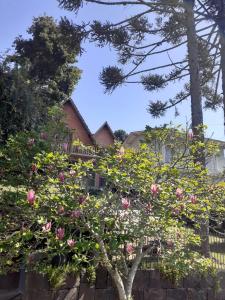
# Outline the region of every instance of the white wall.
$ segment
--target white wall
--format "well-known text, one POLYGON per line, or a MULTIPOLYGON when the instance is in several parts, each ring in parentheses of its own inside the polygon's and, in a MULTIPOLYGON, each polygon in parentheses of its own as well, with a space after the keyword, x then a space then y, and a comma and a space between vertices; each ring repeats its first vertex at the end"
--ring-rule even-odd
POLYGON ((225 163, 224 150, 221 148, 220 152, 215 155, 209 159, 209 161, 207 163, 207 167, 209 171, 210 174, 215 175, 220 173, 224 171, 225 167, 225 163))

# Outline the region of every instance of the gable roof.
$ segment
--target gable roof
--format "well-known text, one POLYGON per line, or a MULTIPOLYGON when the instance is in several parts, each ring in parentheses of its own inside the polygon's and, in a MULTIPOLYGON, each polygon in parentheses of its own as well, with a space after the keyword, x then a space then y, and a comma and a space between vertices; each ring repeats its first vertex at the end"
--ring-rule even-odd
POLYGON ((94 144, 96 144, 95 140, 91 132, 82 116, 77 107, 74 103, 72 99, 65 101, 63 105, 69 104, 72 108, 74 112, 80 121, 86 132, 90 139, 93 143, 94 144))
POLYGON ((111 128, 107 122, 105 122, 96 132, 93 136, 96 142, 99 146, 106 147, 110 145, 114 144, 115 138, 115 137, 111 128))
POLYGON ((114 140, 115 138, 114 133, 113 132, 107 121, 105 121, 95 133, 94 136, 98 135, 104 128, 106 128, 114 140))
MULTIPOLYGON (((132 147, 135 142, 135 141, 140 140, 145 137, 144 136, 145 130, 141 130, 143 131, 134 131, 129 133, 123 144, 126 147, 132 147)), ((216 143, 220 145, 221 146, 225 147, 225 141, 220 140, 211 138, 206 138, 205 136, 205 141, 211 141, 216 143)))

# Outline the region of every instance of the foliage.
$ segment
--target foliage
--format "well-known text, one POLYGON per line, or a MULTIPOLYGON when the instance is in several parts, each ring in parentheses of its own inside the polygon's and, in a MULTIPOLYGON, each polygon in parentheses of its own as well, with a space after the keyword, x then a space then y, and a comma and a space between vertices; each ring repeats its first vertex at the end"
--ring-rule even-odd
POLYGON ((176 82, 178 87, 176 94, 167 99, 156 99, 150 93, 148 112, 155 117, 160 117, 170 108, 175 107, 177 112, 177 105, 190 98, 192 91, 188 79, 191 74, 190 65, 191 58, 189 53, 184 51, 184 45, 188 43, 194 47, 196 52, 199 66, 199 76, 205 108, 216 109, 222 105, 223 99, 220 92, 221 68, 220 56, 218 52, 220 43, 216 26, 221 29, 224 13, 221 9, 222 3, 218 6, 212 1, 160 0, 150 1, 120 1, 114 0, 110 1, 74 0, 58 0, 59 6, 67 10, 78 13, 85 4, 97 4, 111 8, 120 7, 125 7, 130 15, 122 18, 117 22, 112 22, 110 18, 106 21, 94 20, 87 23, 86 36, 90 41, 96 43, 99 48, 107 45, 114 48, 118 57, 118 65, 104 67, 100 75, 100 82, 104 85, 105 92, 112 93, 116 88, 126 84, 137 84, 149 92, 156 91, 176 82), (196 46, 188 35, 190 27, 187 22, 189 15, 187 7, 192 8, 196 23, 192 23, 196 38, 196 46), (175 52, 178 51, 180 59, 173 59, 175 52), (166 62, 156 64, 154 59, 156 55, 159 61, 166 62), (218 18, 213 17, 214 11, 218 11, 218 18), (215 27, 211 22, 215 22, 215 27))
POLYGON ((158 268, 162 274, 173 282, 178 283, 184 278, 191 274, 191 275, 199 273, 195 270, 201 270, 201 274, 204 276, 213 275, 215 272, 211 259, 202 257, 199 253, 193 250, 194 247, 200 247, 200 241, 199 237, 195 236, 192 231, 185 229, 187 230, 180 230, 174 234, 174 231, 170 242, 170 246, 167 252, 162 255, 162 258, 158 266, 158 268))
MULTIPOLYGON (((198 151, 199 142, 193 140, 184 132, 165 128, 155 130, 151 129, 146 132, 146 140, 152 141, 148 146, 143 143, 137 151, 114 148, 103 151, 92 160, 71 162, 67 154, 47 150, 37 153, 32 163, 37 167, 28 182, 24 181, 24 187, 10 192, 6 190, 1 194, 0 263, 1 270, 5 272, 16 269, 22 260, 29 269, 35 269, 49 274, 55 285, 58 272, 67 274, 69 271, 80 272, 87 269, 92 271, 100 264, 108 269, 118 289, 123 286, 119 299, 129 299, 135 274, 142 259, 153 251, 162 259, 161 270, 176 281, 195 270, 201 273, 211 270, 211 262, 202 258, 197 250, 200 239, 197 233, 200 225, 210 218, 212 211, 216 219, 224 217, 224 187, 210 182, 206 171, 198 164, 193 162, 192 151, 198 151), (89 179, 93 177, 93 173, 98 173, 107 183, 97 195, 90 192, 89 179), (174 147, 170 162, 165 163, 161 154, 160 142, 174 147), (191 227, 187 230, 187 220, 191 227)), ((25 147, 22 140, 23 155, 27 157, 32 148, 25 147)), ((25 165, 29 174, 30 164, 25 165)), ((58 277, 62 283, 62 276, 58 277)))
POLYGON ((124 142, 128 135, 123 129, 119 129, 114 132, 114 136, 117 138, 115 139, 121 142, 124 142))
POLYGON ((48 108, 69 99, 76 84, 80 77, 80 71, 75 65, 77 55, 81 53, 80 43, 82 36, 82 26, 76 26, 64 18, 57 23, 52 17, 44 16, 42 17, 34 18, 32 26, 28 29, 29 37, 26 39, 20 36, 15 39, 14 44, 14 53, 7 55, 0 60, 0 103, 1 107, 0 114, 0 125, 3 141, 6 141, 9 135, 20 131, 36 129, 47 120, 48 108))
POLYGON ((49 152, 52 150, 60 150, 67 145, 70 134, 70 130, 65 126, 64 113, 62 107, 54 106, 48 110, 48 121, 40 127, 38 131, 30 131, 20 132, 15 135, 11 135, 8 139, 5 145, 0 147, 0 180, 5 184, 17 187, 18 185, 27 186, 29 185, 36 170, 36 166, 34 163, 34 158, 38 153, 45 152, 49 152))

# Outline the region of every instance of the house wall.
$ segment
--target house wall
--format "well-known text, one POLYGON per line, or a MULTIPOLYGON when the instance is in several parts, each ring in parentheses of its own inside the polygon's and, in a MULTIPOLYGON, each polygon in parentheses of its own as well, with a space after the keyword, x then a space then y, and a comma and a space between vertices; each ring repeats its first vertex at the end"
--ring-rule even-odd
MULTIPOLYGON (((225 154, 223 146, 221 144, 219 153, 216 154, 208 159, 207 163, 207 167, 211 175, 217 175, 225 170, 225 154)), ((141 135, 137 135, 139 136, 132 135, 132 137, 131 135, 125 144, 124 143, 125 148, 129 148, 138 149, 140 145, 141 140, 143 140, 143 136, 141 135)), ((171 157, 171 151, 165 146, 164 146, 159 150, 162 155, 164 162, 169 162, 169 158, 171 157)))
POLYGON ((224 151, 222 147, 219 152, 220 153, 218 153, 210 158, 207 163, 207 167, 209 171, 210 174, 215 175, 224 171, 225 167, 225 162, 224 151))
POLYGON ((93 145, 93 142, 88 133, 86 129, 82 123, 79 117, 76 113, 71 104, 69 102, 64 104, 64 109, 66 117, 66 122, 68 126, 73 132, 73 140, 79 139, 83 144, 88 145, 93 145))
POLYGON ((114 141, 113 137, 112 136, 109 132, 109 130, 105 127, 103 128, 98 132, 94 135, 95 141, 96 139, 97 144, 103 147, 106 147, 110 145, 113 145, 114 141))

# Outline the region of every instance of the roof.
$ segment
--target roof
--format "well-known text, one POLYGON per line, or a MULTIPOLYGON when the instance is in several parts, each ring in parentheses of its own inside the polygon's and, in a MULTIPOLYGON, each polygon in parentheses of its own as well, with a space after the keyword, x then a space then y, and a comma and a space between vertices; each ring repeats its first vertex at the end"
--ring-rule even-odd
MULTIPOLYGON (((129 133, 123 144, 126 146, 132 146, 132 143, 137 139, 135 138, 139 138, 143 136, 145 132, 145 130, 141 130, 143 131, 134 131, 129 133)), ((225 147, 225 141, 222 141, 217 139, 209 138, 205 138, 206 141, 211 141, 217 143, 221 144, 220 145, 225 147)))
POLYGON ((114 133, 113 132, 107 121, 105 121, 95 133, 94 136, 96 136, 100 131, 104 129, 104 127, 106 127, 114 140, 115 138, 114 133))
POLYGON ((80 120, 82 124, 87 132, 88 135, 93 143, 94 144, 96 144, 95 140, 90 130, 82 116, 77 107, 73 101, 74 100, 70 99, 65 102, 64 103, 64 104, 68 103, 71 104, 72 107, 75 112, 80 120))

